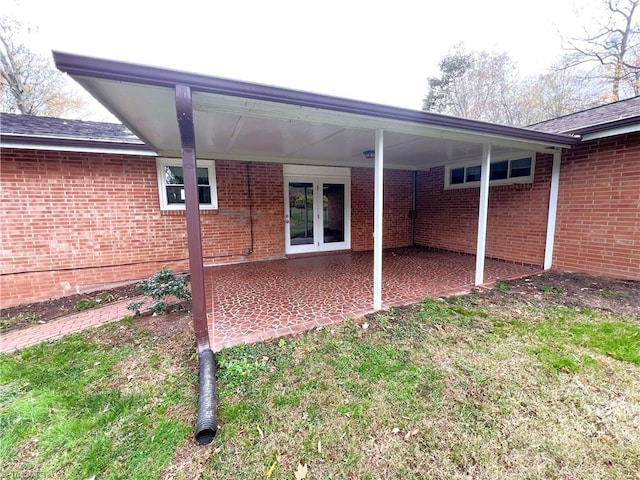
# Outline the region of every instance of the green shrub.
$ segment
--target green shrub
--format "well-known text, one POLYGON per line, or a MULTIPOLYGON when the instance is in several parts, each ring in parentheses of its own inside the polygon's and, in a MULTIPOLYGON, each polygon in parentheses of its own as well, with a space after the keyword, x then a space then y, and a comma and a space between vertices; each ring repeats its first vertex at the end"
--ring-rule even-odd
POLYGON ((553 294, 560 295, 564 293, 564 291, 561 287, 551 286, 541 286, 540 290, 544 293, 549 294, 553 294))
MULTIPOLYGON (((167 303, 167 298, 172 296, 180 300, 191 300, 191 293, 187 285, 187 278, 183 276, 177 276, 165 266, 161 270, 155 273, 148 279, 137 283, 136 287, 141 290, 144 296, 150 298, 152 302, 149 308, 153 313, 164 313, 168 311, 169 307, 167 303)), ((127 308, 133 311, 136 315, 140 315, 140 310, 142 306, 148 300, 135 302, 131 302, 127 308)))
POLYGON ((15 316, 0 320, 0 330, 7 330, 16 324, 21 323, 27 323, 28 325, 35 324, 39 321, 42 316, 40 313, 30 312, 25 312, 15 315, 15 316))
POLYGON ((91 298, 80 299, 73 307, 76 311, 81 311, 97 307, 115 301, 116 297, 114 295, 107 293, 103 293, 91 298))
POLYGON ((511 283, 504 281, 499 281, 495 283, 495 288, 500 291, 508 291, 512 289, 513 289, 513 285, 511 283))

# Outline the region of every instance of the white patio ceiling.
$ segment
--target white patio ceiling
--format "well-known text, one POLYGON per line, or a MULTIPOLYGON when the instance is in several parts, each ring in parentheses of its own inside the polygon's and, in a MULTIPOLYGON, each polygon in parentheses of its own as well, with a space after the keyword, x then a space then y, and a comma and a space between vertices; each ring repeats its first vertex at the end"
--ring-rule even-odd
MULTIPOLYGON (((492 159, 497 160, 533 151, 548 152, 571 145, 573 139, 568 136, 553 135, 433 114, 257 85, 257 89, 266 88, 307 98, 320 99, 319 106, 310 106, 308 102, 288 99, 284 102, 252 97, 251 84, 229 81, 242 86, 247 95, 221 93, 191 84, 197 156, 203 159, 235 160, 302 164, 374 167, 374 159, 366 160, 361 152, 374 149, 375 129, 384 129, 385 168, 426 170, 432 167, 471 159, 480 161, 483 144, 492 143, 492 159), (333 109, 332 102, 367 108, 333 109), (384 114, 378 116, 375 111, 379 107, 384 114)), ((83 68, 69 73, 151 148, 162 156, 181 157, 181 145, 175 105, 175 91, 170 81, 161 86, 127 74, 126 81, 89 74, 83 68)), ((175 78, 175 84, 185 84, 184 78, 175 78)), ((193 75, 195 79, 213 78, 193 75)), ((140 67, 154 71, 153 67, 140 67)))

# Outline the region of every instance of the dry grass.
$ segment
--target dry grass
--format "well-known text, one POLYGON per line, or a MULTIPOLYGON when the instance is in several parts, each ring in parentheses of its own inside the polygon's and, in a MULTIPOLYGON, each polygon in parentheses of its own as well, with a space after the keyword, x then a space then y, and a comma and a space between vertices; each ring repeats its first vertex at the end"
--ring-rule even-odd
POLYGON ((224 351, 220 373, 220 419, 223 426, 214 447, 219 449, 203 478, 292 478, 298 463, 309 465, 309 478, 404 479, 408 478, 459 479, 555 478, 562 479, 640 478, 640 365, 614 359, 616 353, 585 346, 550 327, 557 324, 548 318, 563 317, 558 322, 568 328, 579 325, 621 321, 639 336, 631 345, 640 350, 640 318, 566 308, 532 309, 521 305, 522 317, 513 316, 513 310, 502 312, 475 308, 472 297, 450 304, 428 301, 422 307, 379 315, 367 328, 351 323, 280 342, 224 351), (245 379, 237 363, 245 365, 245 379), (575 360, 564 367, 564 357, 575 360))
POLYGON ((197 360, 188 321, 183 317, 128 320, 0 357, 3 363, 0 393, 0 475, 12 478, 41 475, 51 478, 73 478, 252 479, 294 479, 300 465, 307 465, 306 479, 544 479, 575 480, 640 478, 640 314, 626 304, 621 313, 572 305, 573 297, 554 295, 534 297, 512 288, 395 309, 367 318, 366 323, 350 322, 288 338, 225 350, 217 355, 220 432, 210 447, 196 446, 190 432, 195 421, 197 360))

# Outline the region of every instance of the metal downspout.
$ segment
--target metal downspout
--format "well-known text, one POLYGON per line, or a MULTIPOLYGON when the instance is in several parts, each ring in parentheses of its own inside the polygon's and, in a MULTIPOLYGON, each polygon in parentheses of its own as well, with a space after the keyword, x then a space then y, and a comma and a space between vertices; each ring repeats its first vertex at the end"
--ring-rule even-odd
POLYGON ((191 90, 189 86, 175 85, 176 109, 182 149, 182 158, 185 192, 185 201, 189 265, 192 295, 192 314, 200 366, 200 382, 198 402, 198 416, 196 424, 195 439, 199 444, 210 444, 217 432, 216 403, 215 358, 211 349, 207 323, 204 273, 199 204, 196 158, 195 132, 194 128, 191 90))

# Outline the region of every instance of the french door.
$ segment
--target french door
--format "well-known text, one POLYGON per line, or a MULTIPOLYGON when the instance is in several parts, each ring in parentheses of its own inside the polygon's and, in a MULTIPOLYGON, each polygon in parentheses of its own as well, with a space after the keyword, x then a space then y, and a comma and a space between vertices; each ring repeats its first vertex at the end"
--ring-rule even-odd
POLYGON ((285 227, 286 253, 290 254, 350 249, 350 170, 345 168, 311 167, 285 165, 285 227))

